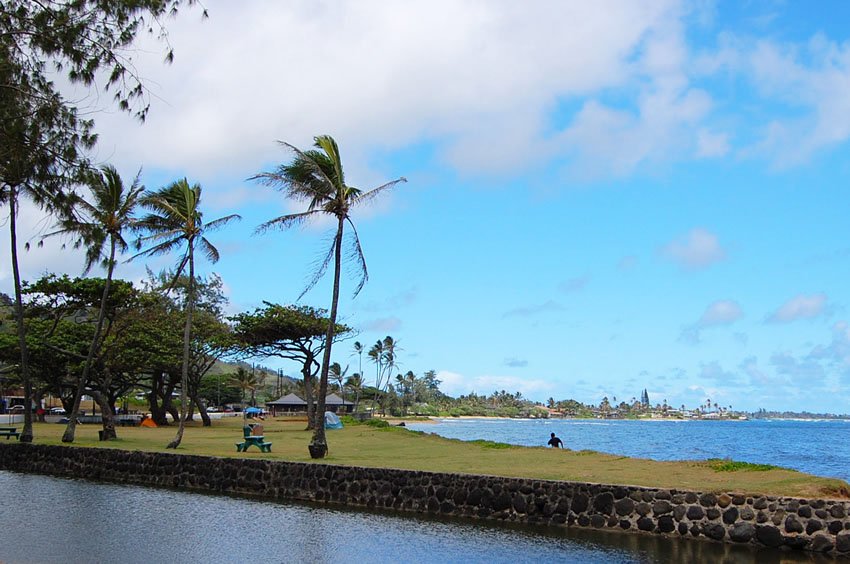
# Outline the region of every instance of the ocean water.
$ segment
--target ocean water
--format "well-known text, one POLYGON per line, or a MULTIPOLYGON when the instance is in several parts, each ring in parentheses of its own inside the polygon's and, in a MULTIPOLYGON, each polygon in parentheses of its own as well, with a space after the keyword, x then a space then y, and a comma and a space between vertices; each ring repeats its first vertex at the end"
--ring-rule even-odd
POLYGON ((832 561, 810 555, 678 539, 668 539, 655 535, 621 534, 575 529, 541 529, 476 522, 339 509, 101 483, 0 471, 0 484, 4 505, 0 515, 0 563, 18 564, 126 563, 130 564, 291 562, 330 563, 469 563, 504 564, 556 562, 613 563, 719 562, 737 564, 832 561))
POLYGON ((408 423, 407 428, 461 440, 483 439, 524 446, 545 446, 552 432, 562 439, 565 447, 575 450, 591 450, 620 455, 658 460, 702 460, 712 458, 728 458, 732 460, 776 465, 822 476, 850 480, 850 420, 759 420, 737 421, 677 420, 629 420, 446 418, 430 423, 408 423))

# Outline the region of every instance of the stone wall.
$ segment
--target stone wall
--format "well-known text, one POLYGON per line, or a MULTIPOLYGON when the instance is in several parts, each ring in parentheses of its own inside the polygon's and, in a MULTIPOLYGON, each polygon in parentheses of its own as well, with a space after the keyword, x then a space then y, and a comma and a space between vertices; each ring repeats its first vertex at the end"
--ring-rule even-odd
POLYGON ((268 499, 309 501, 350 506, 517 522, 553 527, 574 526, 779 547, 808 550, 850 557, 850 502, 747 495, 732 493, 709 493, 598 484, 338 466, 253 459, 220 458, 109 449, 0 443, 0 469, 150 486, 245 495, 268 499))

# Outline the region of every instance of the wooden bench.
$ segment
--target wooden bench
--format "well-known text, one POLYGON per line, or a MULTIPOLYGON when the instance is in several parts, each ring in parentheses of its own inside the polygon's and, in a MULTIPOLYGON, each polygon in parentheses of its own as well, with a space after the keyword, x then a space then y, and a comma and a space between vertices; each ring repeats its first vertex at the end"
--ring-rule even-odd
POLYGON ((19 440, 20 434, 15 427, 0 427, 0 436, 4 436, 7 440, 11 437, 14 437, 19 440))
POLYGON ((264 436, 261 434, 253 434, 256 432, 262 432, 262 426, 254 425, 245 425, 243 428, 243 443, 236 443, 237 451, 240 452, 246 452, 251 445, 255 445, 263 452, 271 452, 272 442, 264 442, 264 436))

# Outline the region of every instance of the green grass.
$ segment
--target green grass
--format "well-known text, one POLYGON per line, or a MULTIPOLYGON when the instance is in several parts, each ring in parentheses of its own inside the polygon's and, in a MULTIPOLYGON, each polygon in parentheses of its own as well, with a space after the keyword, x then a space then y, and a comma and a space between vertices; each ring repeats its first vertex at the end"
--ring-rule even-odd
MULTIPOLYGON (((360 425, 347 424, 344 429, 327 431, 329 454, 322 462, 330 464, 489 475, 682 489, 687 490, 831 498, 850 498, 850 484, 841 480, 822 478, 782 468, 763 468, 745 463, 731 463, 726 471, 727 461, 703 461, 663 462, 617 456, 591 451, 577 451, 539 447, 522 447, 487 441, 466 442, 446 439, 432 434, 410 432, 406 428, 369 423, 360 425)), ((266 441, 273 442, 272 453, 262 453, 253 449, 247 453, 237 453, 235 445, 242 437, 241 417, 213 421, 213 427, 203 428, 198 421, 187 426, 183 442, 176 452, 185 454, 278 460, 311 463, 307 447, 313 433, 305 429, 305 420, 267 419, 264 424, 266 441)), ((77 426, 77 446, 163 452, 176 431, 174 427, 148 428, 118 428, 119 440, 104 442, 97 441, 98 425, 77 426)), ((64 425, 41 423, 35 425, 35 443, 60 445, 64 425)))
POLYGON ((758 464, 727 459, 710 459, 706 461, 711 468, 718 472, 735 472, 740 471, 763 472, 781 468, 780 467, 768 464, 758 464))

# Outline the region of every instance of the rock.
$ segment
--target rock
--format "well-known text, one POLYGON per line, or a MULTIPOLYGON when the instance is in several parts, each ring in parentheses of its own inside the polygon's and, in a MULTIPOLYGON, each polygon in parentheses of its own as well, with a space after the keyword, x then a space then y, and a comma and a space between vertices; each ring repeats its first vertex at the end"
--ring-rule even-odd
POLYGON ((829 517, 829 513, 825 510, 821 508, 819 508, 815 510, 815 514, 818 518, 822 519, 826 519, 829 517))
POLYGON ((753 520, 755 516, 753 509, 749 506, 743 506, 740 511, 740 519, 748 521, 753 520))
POLYGON ((584 494, 579 493, 572 499, 571 509, 574 513, 578 514, 582 513, 588 509, 589 498, 584 494))
POLYGON ((639 530, 643 531, 652 532, 655 528, 655 522, 651 518, 647 517, 642 517, 637 520, 637 525, 639 530))
POLYGON ((763 511, 759 511, 756 517, 756 521, 761 524, 765 523, 769 521, 769 518, 767 514, 763 511))
POLYGON ((836 536, 835 547, 836 551, 843 553, 850 552, 850 533, 841 532, 836 536))
POLYGON ((760 497, 754 501, 753 506, 755 509, 760 510, 766 509, 768 505, 766 498, 762 497, 760 497))
POLYGON ((520 514, 525 514, 527 511, 527 503, 525 497, 522 495, 516 495, 513 500, 513 510, 520 514))
POLYGON ((659 490, 655 495, 655 499, 658 500, 671 500, 672 496, 671 492, 666 490, 659 490))
POLYGON ((798 520, 796 516, 792 514, 787 516, 784 526, 786 532, 791 533, 802 533, 804 530, 803 524, 798 520))
POLYGON ((753 524, 745 522, 738 522, 729 532, 729 536, 732 541, 744 543, 749 542, 755 534, 756 530, 753 524))
POLYGON ((846 516, 846 512, 843 504, 835 503, 829 510, 829 514, 833 517, 837 519, 841 519, 846 516))
POLYGON ((809 545, 811 541, 810 539, 803 536, 793 536, 785 538, 785 546, 786 546, 792 549, 799 550, 805 549, 809 545))
POLYGON ((806 534, 811 535, 816 532, 823 529, 823 523, 816 519, 811 519, 807 522, 806 529, 806 534))
POLYGON ((834 545, 832 539, 827 535, 822 533, 818 533, 812 537, 811 546, 811 550, 815 552, 827 552, 833 549, 834 545))
POLYGON ((843 530, 843 525, 841 521, 837 521, 829 521, 827 526, 828 530, 831 534, 836 535, 843 530))
POLYGON ((673 510, 673 516, 677 521, 681 521, 685 516, 687 511, 687 507, 683 505, 677 505, 673 510))
POLYGON ((598 514, 595 514, 590 517, 590 523, 592 527, 597 528, 601 528, 605 526, 606 522, 606 518, 602 515, 598 514))
POLYGON ((652 510, 655 515, 663 515, 671 512, 672 508, 671 504, 665 500, 660 500, 655 502, 652 506, 652 510))
POLYGON ((719 541, 723 539, 726 534, 726 530, 724 526, 718 523, 708 523, 703 529, 703 533, 708 537, 714 540, 719 541))
POLYGON ((634 501, 627 497, 623 497, 615 502, 614 506, 617 514, 623 516, 630 515, 634 512, 635 506, 634 501))
POLYGON ((658 530, 663 533, 669 533, 674 531, 676 527, 673 517, 670 515, 662 515, 658 520, 658 530))
POLYGON ((724 511, 722 516, 724 524, 734 524, 737 520, 739 516, 739 512, 737 508, 733 506, 728 509, 724 511))
POLYGON ((719 518, 721 515, 721 513, 719 509, 715 507, 711 507, 706 510, 706 517, 711 520, 715 520, 719 518))
POLYGON ((687 492, 685 495, 685 502, 690 504, 695 503, 697 502, 698 498, 698 497, 695 493, 691 492, 687 492))
POLYGON ((797 513, 800 517, 809 518, 812 516, 812 508, 808 505, 802 505, 797 509, 797 513))
POLYGON ((639 515, 644 516, 648 515, 652 511, 652 506, 648 503, 642 502, 637 504, 636 511, 639 515))
POLYGON ((746 502, 746 497, 742 495, 734 495, 732 499, 732 503, 739 506, 745 504, 746 502))
POLYGON ((729 506, 732 502, 732 498, 728 494, 724 493, 717 497, 717 505, 721 508, 725 508, 729 506))
POLYGON ((688 532, 688 527, 686 523, 682 522, 681 521, 678 525, 678 533, 683 536, 687 534, 688 532))
POLYGON ((770 525, 761 525, 756 527, 756 539, 762 544, 768 547, 776 548, 783 544, 783 537, 781 532, 777 527, 770 525))
POLYGON ((627 530, 631 528, 631 523, 628 519, 623 519, 619 521, 619 525, 623 530, 627 530))
POLYGON ((598 513, 608 515, 612 513, 614 505, 614 497, 612 493, 608 492, 599 495, 594 499, 593 506, 594 510, 598 513))
POLYGON ((694 505, 689 507, 686 514, 688 519, 692 521, 697 521, 703 518, 705 514, 703 509, 699 506, 694 505))
POLYGON ((699 497, 699 503, 704 507, 714 507, 717 503, 717 496, 711 493, 705 493, 699 497))

